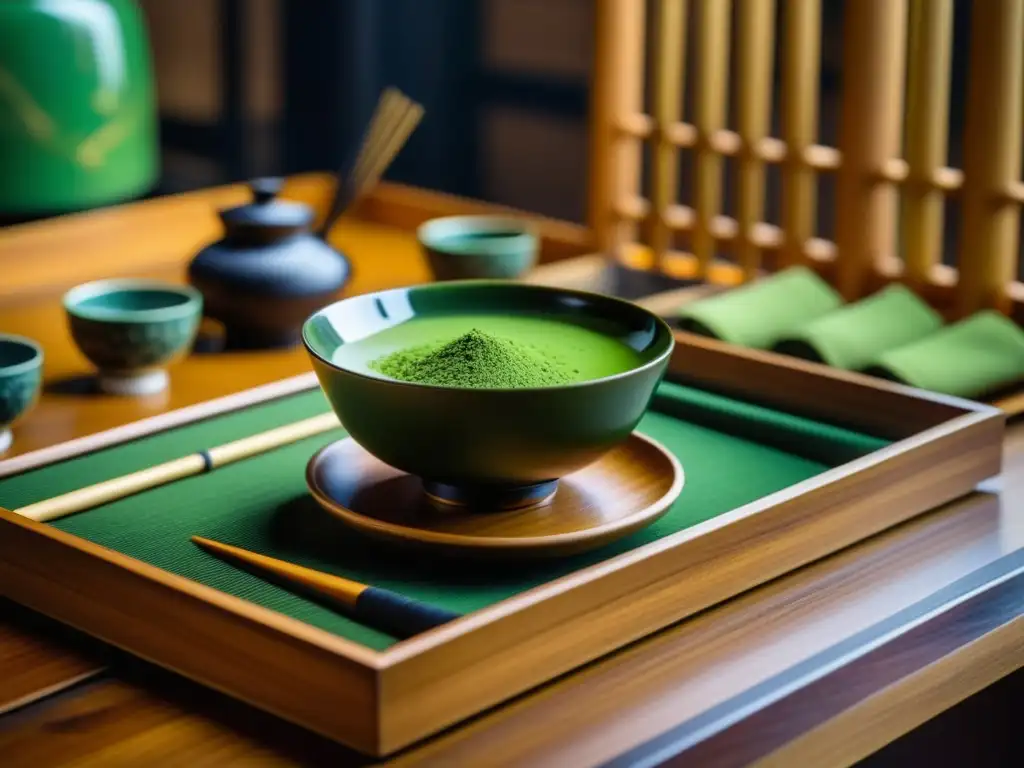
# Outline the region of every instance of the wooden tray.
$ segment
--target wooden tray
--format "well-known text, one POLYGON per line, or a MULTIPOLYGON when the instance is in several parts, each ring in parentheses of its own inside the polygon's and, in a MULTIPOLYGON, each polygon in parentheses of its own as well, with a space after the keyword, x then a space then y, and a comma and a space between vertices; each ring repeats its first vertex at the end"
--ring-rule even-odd
MULTIPOLYGON (((769 355, 737 354, 719 342, 681 336, 669 370, 672 381, 736 401, 737 407, 712 417, 656 404, 640 431, 684 430, 673 446, 687 470, 688 486, 677 503, 684 514, 715 501, 721 508, 672 530, 635 534, 648 537, 592 558, 477 609, 452 623, 402 642, 377 642, 363 630, 355 641, 299 601, 264 605, 199 580, 216 581, 224 574, 189 578, 118 550, 139 525, 169 525, 198 509, 214 516, 244 496, 244 509, 260 515, 265 498, 300 495, 302 466, 321 443, 313 442, 184 481, 195 486, 156 490, 122 501, 46 525, 0 508, 0 583, 6 596, 153 661, 372 755, 385 755, 685 617, 964 494, 1000 471, 1004 417, 997 409, 809 366, 778 366, 769 355), (764 458, 778 458, 779 475, 745 499, 723 500, 750 479, 736 453, 710 465, 696 432, 718 443, 738 440, 752 467, 765 468, 764 458), (793 416, 859 432, 874 450, 854 458, 842 444, 781 425, 793 416), (219 497, 203 485, 230 471, 246 493, 219 497), (301 607, 307 621, 291 616, 301 607)), ((0 504, 17 506, 159 461, 295 419, 295 410, 327 410, 310 374, 15 458, 0 465, 0 504)), ((149 561, 159 561, 178 537, 148 543, 149 561)), ((374 556, 376 570, 402 564, 374 556)), ((237 515, 220 522, 238 526, 237 515)))

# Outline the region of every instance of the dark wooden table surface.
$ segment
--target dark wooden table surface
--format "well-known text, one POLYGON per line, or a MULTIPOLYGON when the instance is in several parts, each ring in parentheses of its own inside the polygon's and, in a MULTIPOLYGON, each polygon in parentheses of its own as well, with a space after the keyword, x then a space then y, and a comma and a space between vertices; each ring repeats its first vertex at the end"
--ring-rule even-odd
MULTIPOLYGON (((680 765, 846 765, 866 758, 878 764, 1024 765, 1013 710, 1020 711, 1024 645, 1024 426, 1010 426, 1004 474, 978 492, 681 623, 394 757, 390 764, 442 766, 652 764, 670 758, 680 765)), ((51 766, 360 765, 371 761, 254 709, 102 645, 0 598, 0 766, 35 768, 51 766)), ((0 330, 27 334, 43 341, 47 357, 47 389, 36 412, 17 431, 15 452, 25 452, 167 410, 295 374, 308 368, 302 351, 190 360, 174 371, 171 394, 153 401, 123 401, 84 395, 80 385, 88 366, 67 340, 57 298, 65 287, 92 277, 131 274, 181 279, 189 255, 215 230, 210 205, 240 200, 241 191, 231 188, 0 231, 0 270, 11 279, 0 285, 0 330)), ((417 282, 428 276, 409 231, 378 223, 348 221, 333 236, 356 261, 354 292, 417 282)), ((319 181, 299 190, 319 200, 327 192, 319 181)), ((412 203, 388 221, 415 218, 412 203)))

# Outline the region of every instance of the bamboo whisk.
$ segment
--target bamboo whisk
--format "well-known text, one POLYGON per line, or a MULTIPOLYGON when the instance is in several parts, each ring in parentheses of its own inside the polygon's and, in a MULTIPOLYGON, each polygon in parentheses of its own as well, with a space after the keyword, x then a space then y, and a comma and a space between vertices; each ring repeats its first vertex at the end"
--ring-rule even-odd
POLYGON ((405 96, 394 88, 388 88, 383 92, 364 135, 356 157, 351 163, 349 171, 339 170, 336 191, 331 207, 320 232, 321 237, 325 238, 339 217, 375 186, 421 120, 424 113, 423 107, 405 96))

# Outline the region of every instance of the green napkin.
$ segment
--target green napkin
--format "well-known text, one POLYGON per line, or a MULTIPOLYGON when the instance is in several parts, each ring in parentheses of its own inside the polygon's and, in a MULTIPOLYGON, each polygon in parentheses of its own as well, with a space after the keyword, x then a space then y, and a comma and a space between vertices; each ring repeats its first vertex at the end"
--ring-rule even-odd
POLYGON ((873 363, 881 354, 922 339, 938 330, 943 324, 942 317, 910 290, 902 285, 894 284, 869 297, 836 310, 783 337, 774 347, 775 351, 849 370, 859 370, 873 363))
POLYGON ((935 392, 968 398, 977 398, 1024 378, 1024 332, 1015 323, 995 311, 985 310, 955 324, 948 326, 921 340, 883 353, 866 372, 885 378, 935 392))
POLYGON ((841 306, 842 300, 839 294, 813 271, 803 266, 788 269, 773 275, 687 305, 679 311, 680 325, 684 330, 743 346, 758 348, 768 348, 780 337, 841 306))

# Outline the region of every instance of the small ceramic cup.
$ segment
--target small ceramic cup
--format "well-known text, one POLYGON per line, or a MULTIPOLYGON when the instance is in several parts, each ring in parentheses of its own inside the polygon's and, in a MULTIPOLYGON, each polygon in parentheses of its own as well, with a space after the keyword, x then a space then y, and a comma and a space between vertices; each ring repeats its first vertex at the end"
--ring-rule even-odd
POLYGON ((42 378, 43 350, 39 344, 28 338, 7 334, 0 334, 0 455, 10 447, 13 439, 10 427, 28 413, 38 400, 42 378))
POLYGON ((199 328, 202 311, 202 296, 195 288, 148 280, 117 279, 98 281, 77 286, 65 294, 63 302, 72 337, 82 353, 98 370, 97 382, 100 390, 108 394, 137 396, 155 394, 167 388, 169 379, 166 368, 188 354, 199 328))
POLYGON ((526 219, 513 216, 485 215, 469 215, 438 218, 426 222, 418 228, 417 235, 436 280, 481 279, 510 279, 519 277, 530 270, 536 263, 539 249, 539 237, 535 227, 526 219))

